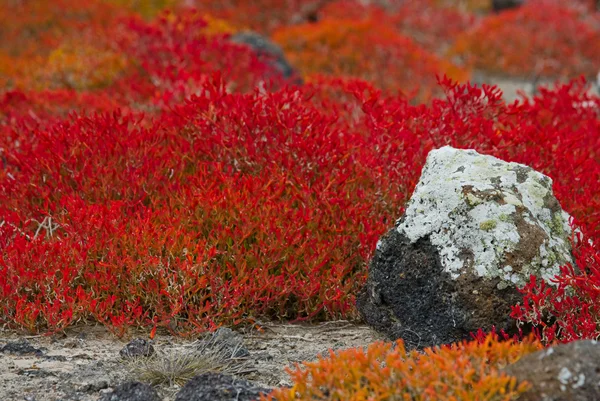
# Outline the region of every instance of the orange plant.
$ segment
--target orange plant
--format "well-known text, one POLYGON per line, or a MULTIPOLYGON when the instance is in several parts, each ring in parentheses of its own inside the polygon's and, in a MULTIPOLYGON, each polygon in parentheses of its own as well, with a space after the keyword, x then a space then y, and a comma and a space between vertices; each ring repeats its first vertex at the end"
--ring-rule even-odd
POLYGON ((321 0, 256 0, 252 1, 242 0, 203 0, 193 2, 193 6, 197 7, 199 11, 213 15, 226 20, 241 29, 251 29, 259 32, 268 34, 278 27, 288 25, 295 22, 304 21, 307 15, 321 3, 325 2, 321 0))
POLYGON ((0 52, 7 54, 14 57, 19 56, 46 55, 52 51, 66 37, 79 37, 85 32, 105 30, 111 27, 115 20, 124 14, 121 10, 101 0, 84 1, 64 0, 49 1, 41 0, 20 1, 8 0, 0 9, 0 35, 3 39, 0 43, 0 52))
POLYGON ((517 383, 516 379, 501 372, 501 368, 542 347, 538 341, 529 338, 520 343, 512 340, 500 342, 497 335, 489 334, 482 342, 474 341, 452 345, 425 349, 423 353, 416 351, 407 352, 401 339, 394 344, 378 342, 369 346, 366 351, 359 349, 344 350, 337 353, 330 351, 329 359, 321 357, 318 362, 305 362, 304 367, 289 371, 295 384, 290 388, 277 389, 267 396, 260 397, 262 401, 321 400, 359 401, 366 400, 399 400, 423 401, 427 400, 462 401, 505 401, 514 400, 529 388, 527 383, 517 383))
MULTIPOLYGON (((0 43, 0 88, 47 88, 48 79, 53 80, 50 71, 58 72, 57 68, 67 67, 66 75, 74 70, 87 70, 88 77, 82 80, 88 82, 91 76, 97 74, 98 63, 104 65, 113 55, 107 56, 106 44, 114 38, 114 32, 109 33, 117 19, 126 14, 126 12, 101 0, 79 2, 72 0, 47 1, 43 0, 32 0, 27 2, 17 1, 9 1, 0 8, 0 35, 3 39, 0 43), (82 51, 72 47, 73 43, 80 43, 87 42, 87 48, 82 51)), ((99 81, 97 76, 91 81, 99 81)))
POLYGON ((125 55, 116 50, 112 50, 108 46, 96 45, 82 41, 67 41, 51 52, 46 61, 39 66, 38 71, 34 72, 38 79, 40 89, 49 88, 67 88, 79 90, 100 88, 109 86, 116 78, 124 74, 128 63, 125 55))
POLYGON ((466 79, 466 73, 447 61, 443 60, 421 48, 409 38, 398 34, 392 27, 381 23, 375 17, 365 19, 326 19, 316 24, 306 24, 280 29, 274 33, 273 39, 282 46, 293 65, 306 75, 321 74, 361 78, 375 83, 378 87, 414 96, 420 100, 428 100, 437 86, 436 73, 448 73, 458 79, 466 79))

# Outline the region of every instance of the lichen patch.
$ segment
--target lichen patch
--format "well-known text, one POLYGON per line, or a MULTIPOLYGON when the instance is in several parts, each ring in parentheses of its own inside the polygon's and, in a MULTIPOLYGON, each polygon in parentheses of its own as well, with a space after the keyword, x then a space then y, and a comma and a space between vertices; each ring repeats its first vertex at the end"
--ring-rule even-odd
POLYGON ((549 279, 559 272, 559 266, 567 262, 573 263, 569 239, 571 229, 568 223, 569 215, 563 211, 552 191, 552 179, 522 164, 505 162, 492 156, 482 155, 473 150, 455 149, 447 146, 430 152, 422 172, 421 178, 407 206, 405 214, 397 223, 397 230, 413 243, 426 236, 438 250, 444 270, 456 279, 468 269, 473 271, 480 277, 500 279, 499 287, 524 285, 532 274, 549 279), (505 266, 510 266, 510 272, 504 270, 505 266))

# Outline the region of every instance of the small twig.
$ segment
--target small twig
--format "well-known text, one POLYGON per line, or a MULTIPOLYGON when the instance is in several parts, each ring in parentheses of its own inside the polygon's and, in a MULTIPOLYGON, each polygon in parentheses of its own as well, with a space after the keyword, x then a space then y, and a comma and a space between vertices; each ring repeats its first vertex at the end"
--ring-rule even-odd
POLYGON ((37 223, 38 227, 34 235, 34 239, 38 239, 37 238, 39 234, 42 229, 46 230, 47 233, 49 238, 52 238, 54 234, 54 231, 60 227, 61 226, 57 223, 53 224, 52 221, 52 217, 50 216, 46 216, 41 223, 34 219, 30 219, 33 221, 37 223))
POLYGON ((313 339, 309 339, 304 337, 291 335, 283 335, 280 337, 288 339, 296 339, 303 340, 309 342, 314 342, 314 340, 313 339))
POLYGON ((347 325, 351 325, 350 321, 346 320, 336 320, 332 321, 328 321, 320 323, 320 326, 334 325, 343 323, 346 325, 342 327, 346 327, 347 325))

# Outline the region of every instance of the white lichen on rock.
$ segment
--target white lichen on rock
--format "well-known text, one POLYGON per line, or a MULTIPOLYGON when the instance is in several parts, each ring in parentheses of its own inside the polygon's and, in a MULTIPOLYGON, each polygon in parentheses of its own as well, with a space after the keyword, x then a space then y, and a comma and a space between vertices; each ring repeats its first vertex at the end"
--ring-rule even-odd
POLYGON ((468 270, 484 278, 500 278, 499 288, 525 285, 532 273, 547 281, 559 273, 559 267, 567 262, 573 263, 569 238, 571 233, 568 214, 563 211, 552 192, 552 179, 523 164, 505 162, 492 156, 482 155, 473 150, 463 150, 446 146, 429 153, 419 182, 408 204, 403 218, 399 220, 397 230, 412 242, 427 237, 438 250, 444 270, 455 279, 468 270))

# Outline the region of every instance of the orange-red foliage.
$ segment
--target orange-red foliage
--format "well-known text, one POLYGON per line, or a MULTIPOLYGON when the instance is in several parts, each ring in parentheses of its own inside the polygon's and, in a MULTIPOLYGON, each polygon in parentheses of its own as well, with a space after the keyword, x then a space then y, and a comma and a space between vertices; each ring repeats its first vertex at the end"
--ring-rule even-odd
POLYGON ((392 91, 399 91, 412 98, 414 94, 418 100, 428 100, 437 88, 436 74, 448 73, 458 79, 466 78, 466 73, 450 63, 423 49, 409 38, 400 34, 391 26, 381 23, 376 17, 363 19, 325 19, 315 24, 304 24, 280 29, 274 33, 273 39, 282 46, 291 62, 305 75, 322 74, 334 76, 356 77, 370 81, 380 88, 392 91))
POLYGON ((432 0, 409 1, 401 3, 393 7, 380 7, 372 5, 366 5, 357 0, 339 0, 326 4, 320 13, 324 18, 337 19, 345 19, 349 18, 356 19, 368 18, 377 21, 379 25, 387 25, 400 34, 411 38, 426 49, 432 52, 438 52, 442 55, 455 38, 461 33, 469 29, 476 22, 476 17, 468 12, 457 7, 449 5, 444 2, 432 0))
POLYGON ((454 46, 453 53, 463 57, 476 68, 503 74, 520 75, 534 74, 540 76, 561 77, 572 77, 580 75, 595 76, 600 66, 600 20, 598 16, 590 13, 583 7, 571 7, 563 2, 544 0, 528 1, 520 8, 487 17, 474 29, 465 33, 458 38, 454 46))
POLYGON ((527 354, 543 348, 540 343, 530 338, 518 343, 511 340, 499 342, 497 336, 490 334, 482 342, 474 341, 448 346, 425 349, 423 354, 417 351, 407 352, 401 339, 394 344, 380 342, 372 344, 366 350, 352 349, 335 353, 331 350, 328 358, 321 357, 318 362, 305 362, 303 368, 297 365, 295 370, 289 372, 294 382, 291 388, 277 389, 267 396, 260 397, 264 401, 306 401, 319 400, 336 401, 389 400, 422 401, 513 401, 528 388, 527 382, 517 383, 515 378, 502 373, 500 369, 527 354))
POLYGON ((327 1, 319 0, 255 0, 251 1, 245 0, 196 0, 194 1, 188 1, 188 5, 196 7, 199 11, 208 13, 231 22, 233 25, 243 29, 250 29, 267 34, 280 27, 304 21, 307 15, 321 3, 325 3, 327 1))
POLYGON ((23 1, 9 0, 0 7, 0 38, 0 88, 24 88, 47 89, 52 87, 73 88, 86 88, 106 85, 124 66, 124 62, 114 50, 115 23, 120 17, 127 15, 125 11, 102 0, 79 1, 73 0, 59 0, 53 1, 39 0, 23 1))

